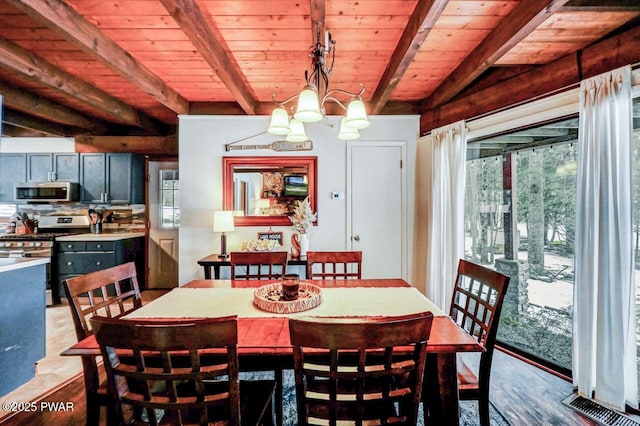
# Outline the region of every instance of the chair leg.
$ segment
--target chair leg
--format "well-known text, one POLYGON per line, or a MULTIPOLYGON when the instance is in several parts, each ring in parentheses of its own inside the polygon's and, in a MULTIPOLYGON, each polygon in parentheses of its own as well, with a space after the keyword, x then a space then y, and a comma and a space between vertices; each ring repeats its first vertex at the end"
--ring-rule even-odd
POLYGON ((86 413, 86 425, 88 426, 99 425, 100 419, 100 412, 101 402, 97 392, 99 385, 99 377, 94 357, 82 357, 84 381, 85 385, 86 413))
POLYGON ((86 393, 86 403, 87 407, 86 412, 86 426, 98 426, 100 422, 100 408, 101 408, 99 399, 96 394, 91 392, 87 389, 85 389, 86 393))
POLYGON ((480 395, 478 402, 479 410, 480 426, 490 426, 490 419, 489 400, 488 395, 480 395))

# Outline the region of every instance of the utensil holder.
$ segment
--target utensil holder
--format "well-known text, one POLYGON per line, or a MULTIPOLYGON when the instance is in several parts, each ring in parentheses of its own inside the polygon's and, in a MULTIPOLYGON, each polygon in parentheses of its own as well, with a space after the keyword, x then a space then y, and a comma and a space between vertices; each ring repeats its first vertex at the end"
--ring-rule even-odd
POLYGON ((90 232, 96 234, 101 234, 102 232, 102 223, 96 223, 90 225, 90 232))

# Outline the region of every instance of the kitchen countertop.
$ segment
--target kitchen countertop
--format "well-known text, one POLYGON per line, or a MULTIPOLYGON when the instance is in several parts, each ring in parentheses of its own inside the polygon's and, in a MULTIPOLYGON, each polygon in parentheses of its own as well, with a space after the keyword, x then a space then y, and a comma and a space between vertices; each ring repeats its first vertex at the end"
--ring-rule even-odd
POLYGON ((50 258, 47 257, 43 258, 27 258, 22 257, 18 258, 0 258, 0 273, 34 266, 42 264, 50 263, 50 258))
POLYGON ((56 241, 115 241, 145 236, 145 232, 128 232, 124 233, 107 233, 95 234, 89 233, 66 236, 56 237, 56 241))

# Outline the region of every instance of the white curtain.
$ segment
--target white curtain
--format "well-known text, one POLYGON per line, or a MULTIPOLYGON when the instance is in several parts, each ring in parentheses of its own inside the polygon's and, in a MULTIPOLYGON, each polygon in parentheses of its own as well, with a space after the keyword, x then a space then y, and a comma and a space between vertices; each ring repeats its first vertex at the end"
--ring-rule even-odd
POLYGON ((632 185, 632 122, 631 71, 629 66, 585 80, 581 82, 580 100, 579 149, 576 218, 574 307, 573 316, 573 381, 582 396, 594 399, 613 408, 624 411, 625 403, 636 408, 638 399, 635 330, 635 292, 633 274, 632 185))
POLYGON ((464 256, 464 195, 467 129, 464 120, 432 131, 432 179, 431 222, 429 228, 429 245, 427 267, 426 295, 440 308, 447 312, 449 308, 459 259, 464 256))

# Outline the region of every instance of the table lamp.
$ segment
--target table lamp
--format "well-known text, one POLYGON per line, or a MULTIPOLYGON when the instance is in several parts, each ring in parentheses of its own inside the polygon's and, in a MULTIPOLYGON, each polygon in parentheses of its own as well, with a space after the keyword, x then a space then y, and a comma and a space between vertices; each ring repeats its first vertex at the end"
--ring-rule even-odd
POLYGON ((229 255, 226 248, 226 236, 225 232, 234 231, 234 219, 232 211, 214 211, 213 228, 213 232, 221 232, 221 247, 220 251, 219 258, 226 259, 229 255))

